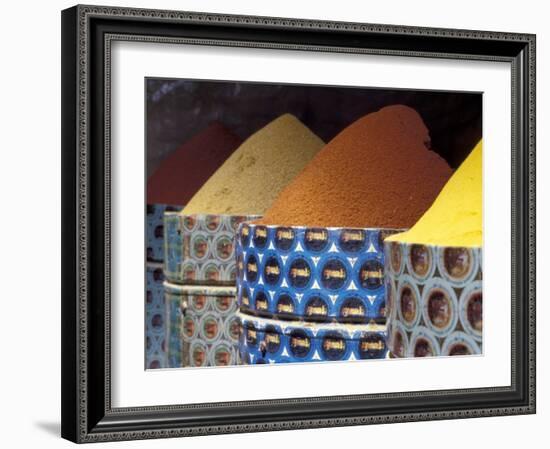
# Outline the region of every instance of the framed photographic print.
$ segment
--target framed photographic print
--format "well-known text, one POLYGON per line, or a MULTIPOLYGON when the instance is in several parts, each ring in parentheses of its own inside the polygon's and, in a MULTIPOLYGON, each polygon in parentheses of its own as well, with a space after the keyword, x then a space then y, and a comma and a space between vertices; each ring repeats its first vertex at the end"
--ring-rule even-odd
POLYGON ((62 335, 62 436, 77 443, 535 413, 535 35, 91 6, 76 6, 62 12, 62 182, 63 190, 62 335))

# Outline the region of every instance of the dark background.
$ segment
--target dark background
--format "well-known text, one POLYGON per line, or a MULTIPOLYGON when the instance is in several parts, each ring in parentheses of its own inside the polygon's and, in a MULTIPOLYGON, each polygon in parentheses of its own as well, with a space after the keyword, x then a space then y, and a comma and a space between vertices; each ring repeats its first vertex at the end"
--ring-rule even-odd
POLYGON ((432 149, 442 155, 452 167, 458 167, 482 136, 482 95, 478 93, 446 92, 348 87, 337 86, 333 87, 304 85, 214 81, 206 81, 148 78, 146 82, 147 136, 147 171, 148 177, 163 159, 194 135, 204 129, 215 120, 240 137, 245 139, 274 119, 285 113, 292 113, 322 139, 327 142, 349 125, 361 117, 388 105, 401 104, 413 107, 422 117, 430 133, 432 149))

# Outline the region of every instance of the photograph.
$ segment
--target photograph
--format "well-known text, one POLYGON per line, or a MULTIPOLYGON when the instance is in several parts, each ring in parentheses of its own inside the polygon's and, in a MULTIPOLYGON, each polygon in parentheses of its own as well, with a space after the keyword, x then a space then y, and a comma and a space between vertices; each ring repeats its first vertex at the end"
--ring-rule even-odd
POLYGON ((145 369, 215 367, 238 365, 377 360, 392 358, 483 355, 482 234, 482 92, 469 92, 163 78, 148 77, 144 80, 146 108, 146 218, 145 362, 145 369))
MULTIPOLYGON (((462 12, 444 26, 423 9, 412 15, 369 15, 375 5, 354 17, 338 7, 318 19, 296 2, 284 15, 271 15, 268 7, 241 13, 224 5, 207 10, 197 3, 196 9, 151 9, 127 6, 67 5, 61 13, 61 317, 61 436, 78 443, 266 432, 373 425, 382 437, 368 437, 371 444, 404 444, 421 440, 426 431, 466 436, 455 443, 486 442, 485 430, 473 432, 452 423, 469 418, 533 415, 537 412, 536 314, 536 32, 543 27, 513 26, 483 8, 483 19, 462 12), (413 429, 393 439, 386 437, 386 424, 413 429)), ((529 417, 516 416, 517 422, 529 426, 529 417)), ((501 432, 497 425, 487 435, 501 432)))

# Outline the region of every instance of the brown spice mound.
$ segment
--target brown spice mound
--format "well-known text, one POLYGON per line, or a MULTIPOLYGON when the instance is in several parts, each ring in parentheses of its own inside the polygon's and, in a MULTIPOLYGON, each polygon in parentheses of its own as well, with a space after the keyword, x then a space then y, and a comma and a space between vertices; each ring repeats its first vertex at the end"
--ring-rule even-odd
POLYGON ((344 130, 325 146, 278 196, 259 223, 276 225, 395 228, 410 228, 430 206, 450 176, 452 171, 444 159, 428 148, 430 139, 428 131, 417 111, 405 106, 396 105, 383 108, 358 120, 344 130))
POLYGON ((147 184, 147 204, 164 204, 184 206, 209 178, 226 160, 243 141, 216 121, 212 124, 183 144, 166 158, 149 178, 147 184))

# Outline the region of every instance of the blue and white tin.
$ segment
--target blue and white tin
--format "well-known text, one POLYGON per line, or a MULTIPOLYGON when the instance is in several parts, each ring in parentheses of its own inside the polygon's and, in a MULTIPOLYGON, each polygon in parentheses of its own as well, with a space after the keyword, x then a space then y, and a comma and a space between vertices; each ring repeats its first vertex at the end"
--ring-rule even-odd
POLYGON ((243 223, 239 228, 236 241, 237 279, 237 295, 241 311, 255 316, 286 320, 301 320, 311 322, 384 323, 386 318, 383 239, 398 230, 335 228, 282 227, 243 223))
POLYGON ((180 210, 182 206, 159 204, 148 204, 146 207, 146 234, 147 238, 146 257, 148 261, 162 262, 164 258, 164 224, 163 220, 164 212, 169 211, 175 211, 180 210))
POLYGON ((164 290, 163 285, 164 278, 161 264, 157 263, 148 262, 146 268, 145 322, 145 365, 146 369, 167 368, 166 342, 165 337, 166 320, 164 290))
POLYGON ((374 359, 382 359, 386 357, 387 351, 385 326, 377 325, 360 325, 336 323, 325 324, 313 323, 297 323, 254 317, 239 312, 241 323, 239 346, 240 357, 244 364, 285 363, 304 362, 343 361, 374 359))

